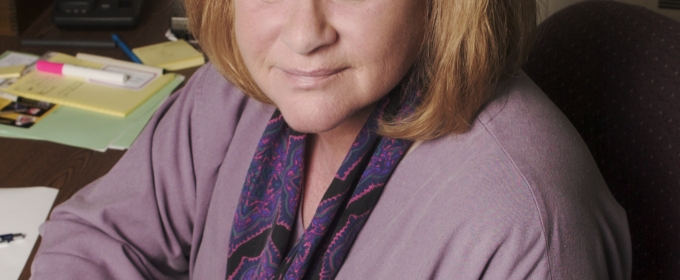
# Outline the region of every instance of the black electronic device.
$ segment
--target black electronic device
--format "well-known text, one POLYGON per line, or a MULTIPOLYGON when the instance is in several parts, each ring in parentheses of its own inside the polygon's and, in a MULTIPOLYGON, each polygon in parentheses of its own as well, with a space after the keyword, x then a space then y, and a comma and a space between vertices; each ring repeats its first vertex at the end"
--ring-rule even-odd
POLYGON ((52 16, 53 23, 59 28, 76 29, 102 29, 125 28, 131 28, 135 26, 139 19, 144 0, 56 0, 52 16))
POLYGON ((170 31, 179 39, 184 39, 188 41, 192 40, 193 38, 188 30, 188 20, 184 6, 184 0, 174 0, 172 10, 172 14, 170 22, 170 31))

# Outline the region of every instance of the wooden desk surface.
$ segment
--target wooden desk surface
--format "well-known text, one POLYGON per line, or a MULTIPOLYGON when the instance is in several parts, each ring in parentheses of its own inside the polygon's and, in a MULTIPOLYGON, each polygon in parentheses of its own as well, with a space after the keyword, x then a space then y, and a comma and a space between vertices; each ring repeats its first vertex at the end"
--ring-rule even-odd
MULTIPOLYGON (((125 152, 110 150, 104 153, 42 141, 0 138, 0 188, 36 186, 45 186, 60 189, 54 205, 62 203, 87 184, 107 173, 125 152)), ((172 1, 162 0, 146 0, 142 18, 136 29, 125 30, 91 31, 61 30, 52 24, 50 16, 51 8, 44 12, 20 37, 12 37, 0 36, 0 53, 8 50, 39 54, 49 51, 57 51, 72 55, 81 52, 96 54, 119 59, 130 60, 121 49, 33 47, 21 47, 19 38, 46 39, 80 39, 109 40, 112 32, 116 33, 132 48, 167 41, 164 35, 169 27, 172 1)), ((39 239, 19 279, 30 279, 30 264, 40 243, 39 239)), ((192 68, 176 72, 184 75, 188 78, 198 68, 192 68)))

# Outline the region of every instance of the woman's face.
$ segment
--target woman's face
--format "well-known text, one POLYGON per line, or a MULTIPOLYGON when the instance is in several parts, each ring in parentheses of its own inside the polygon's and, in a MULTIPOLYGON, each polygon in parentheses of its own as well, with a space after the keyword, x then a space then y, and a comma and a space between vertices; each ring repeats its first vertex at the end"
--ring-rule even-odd
POLYGON ((375 102, 385 95, 399 83, 415 60, 423 38, 426 9, 426 0, 235 0, 235 29, 238 46, 248 69, 257 84, 281 111, 288 124, 299 132, 320 133, 330 131, 342 125, 362 125, 375 102))

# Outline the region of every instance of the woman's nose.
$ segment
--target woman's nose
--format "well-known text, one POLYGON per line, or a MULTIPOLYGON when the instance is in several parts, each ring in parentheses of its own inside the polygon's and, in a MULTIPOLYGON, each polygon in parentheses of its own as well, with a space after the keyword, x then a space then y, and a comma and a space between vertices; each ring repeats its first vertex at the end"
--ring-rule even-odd
POLYGON ((323 7, 324 3, 320 3, 316 0, 294 0, 290 2, 288 17, 282 33, 282 41, 291 49, 298 54, 305 55, 313 53, 318 50, 330 45, 336 42, 338 36, 336 31, 327 21, 323 7))

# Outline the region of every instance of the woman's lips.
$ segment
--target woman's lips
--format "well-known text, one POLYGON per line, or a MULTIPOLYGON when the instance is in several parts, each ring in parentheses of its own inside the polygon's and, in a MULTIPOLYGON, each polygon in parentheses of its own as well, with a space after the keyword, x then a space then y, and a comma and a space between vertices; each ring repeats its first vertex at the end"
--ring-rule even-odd
POLYGON ((304 70, 296 69, 280 68, 285 75, 288 81, 294 88, 307 89, 313 89, 322 87, 328 82, 334 78, 338 74, 347 69, 341 67, 339 68, 325 69, 304 70))

